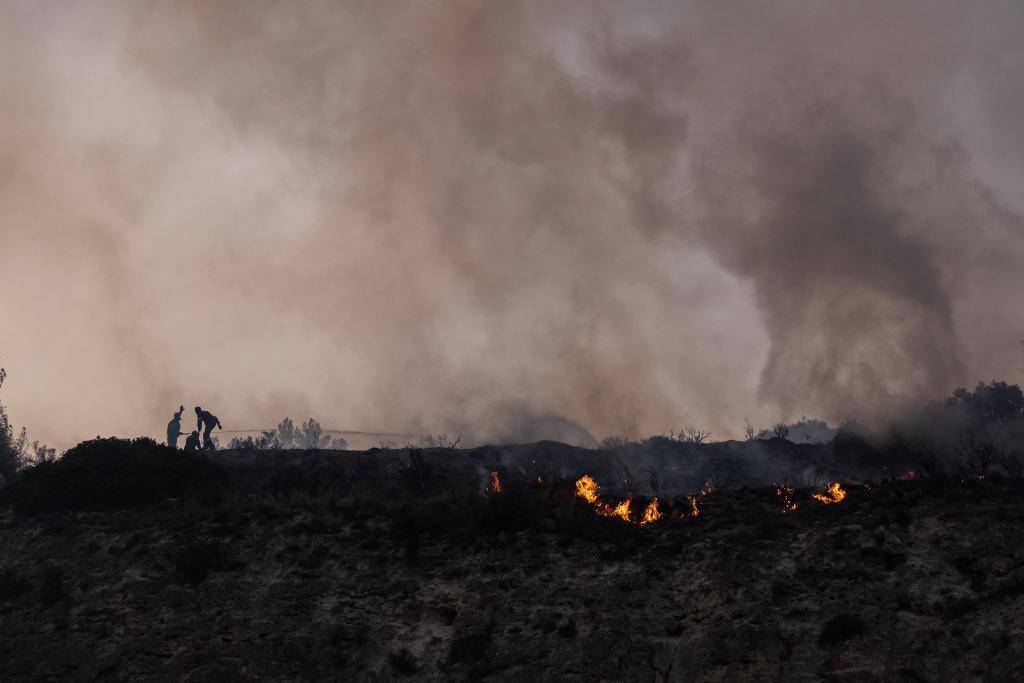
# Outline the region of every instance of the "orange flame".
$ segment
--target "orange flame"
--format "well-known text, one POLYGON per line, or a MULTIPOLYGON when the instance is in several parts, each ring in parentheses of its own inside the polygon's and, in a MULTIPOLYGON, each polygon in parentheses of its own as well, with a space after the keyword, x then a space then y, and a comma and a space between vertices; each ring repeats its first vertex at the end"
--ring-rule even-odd
POLYGON ((825 494, 811 494, 812 498, 825 505, 841 502, 846 497, 846 493, 837 480, 828 486, 825 494))
MULTIPOLYGON (((637 524, 643 526, 652 524, 662 519, 664 515, 659 509, 659 502, 657 498, 652 499, 644 508, 640 519, 636 520, 631 517, 632 511, 632 499, 628 498, 617 503, 610 503, 600 500, 598 493, 599 486, 592 476, 584 474, 576 482, 576 495, 591 504, 598 515, 606 517, 616 517, 626 522, 637 524)), ((688 496, 687 500, 690 507, 689 511, 683 512, 676 508, 671 511, 673 516, 699 516, 701 513, 696 496, 688 496)))
POLYGON ((490 486, 489 488, 492 493, 498 494, 503 492, 503 487, 499 475, 498 471, 490 471, 490 486))
POLYGON ((689 508, 681 507, 673 507, 671 513, 674 518, 697 517, 701 515, 701 508, 698 502, 700 495, 695 496, 686 496, 686 502, 689 508))
POLYGON ((598 486, 595 480, 588 475, 583 475, 576 483, 577 495, 591 504, 596 503, 598 498, 597 493, 598 486))
POLYGON ((643 517, 639 524, 646 525, 658 521, 662 516, 658 509, 658 501, 655 497, 646 507, 643 513, 643 517))
POLYGON ((627 522, 631 522, 630 517, 631 499, 627 499, 614 506, 607 504, 598 504, 597 511, 599 515, 610 517, 618 517, 627 522))
POLYGON ((689 516, 696 517, 700 515, 700 509, 697 502, 697 497, 693 496, 688 496, 687 499, 690 504, 691 508, 689 516))
POLYGON ((632 500, 628 498, 614 505, 599 500, 598 493, 598 483, 589 475, 583 475, 576 483, 576 495, 594 506, 595 512, 599 515, 607 517, 617 517, 627 522, 645 525, 658 520, 662 516, 657 507, 657 499, 653 500, 644 510, 642 520, 636 523, 631 518, 631 512, 632 500))

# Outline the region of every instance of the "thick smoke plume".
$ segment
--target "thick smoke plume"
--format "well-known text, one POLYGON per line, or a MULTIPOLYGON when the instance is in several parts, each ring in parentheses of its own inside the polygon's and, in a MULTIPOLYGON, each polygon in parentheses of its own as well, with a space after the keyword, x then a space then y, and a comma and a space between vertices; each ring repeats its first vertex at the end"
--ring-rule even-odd
POLYGON ((265 426, 286 414, 317 417, 325 425, 412 432, 467 431, 477 441, 649 434, 696 422, 720 437, 738 434, 746 417, 761 423, 807 415, 870 420, 980 378, 1011 377, 1018 366, 1024 248, 1017 190, 1024 166, 1021 9, 1012 2, 821 5, 799 3, 387 2, 195 2, 5 3, 0 31, 0 87, 7 105, 0 140, 0 352, 11 374, 7 400, 15 421, 63 444, 97 433, 158 433, 178 402, 208 404, 231 427, 265 426))

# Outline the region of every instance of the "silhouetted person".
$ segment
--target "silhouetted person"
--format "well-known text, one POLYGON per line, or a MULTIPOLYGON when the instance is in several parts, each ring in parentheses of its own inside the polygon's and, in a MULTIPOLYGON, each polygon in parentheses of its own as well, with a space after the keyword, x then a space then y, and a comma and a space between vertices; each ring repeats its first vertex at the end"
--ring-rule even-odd
POLYGON ((197 429, 202 430, 203 438, 202 450, 216 450, 211 437, 211 432, 216 427, 223 429, 218 418, 211 413, 202 409, 202 408, 196 405, 195 410, 197 417, 197 429))
POLYGON ((198 452, 200 449, 200 439, 198 431, 193 431, 186 439, 184 447, 184 452, 198 452))
POLYGON ((177 440, 182 433, 181 428, 181 417, 184 409, 183 406, 179 406, 179 410, 174 415, 174 416, 167 426, 167 445, 176 449, 177 447, 177 440))

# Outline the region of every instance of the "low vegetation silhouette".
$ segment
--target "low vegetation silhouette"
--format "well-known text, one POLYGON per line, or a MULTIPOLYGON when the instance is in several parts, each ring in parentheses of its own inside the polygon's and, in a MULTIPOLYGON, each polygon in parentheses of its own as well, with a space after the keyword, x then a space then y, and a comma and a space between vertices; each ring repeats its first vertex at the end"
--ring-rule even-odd
MULTIPOLYGON (((9 419, 4 403, 0 400, 0 487, 13 481, 21 469, 32 465, 51 462, 57 458, 56 449, 38 441, 29 442, 27 431, 24 427, 15 435, 15 430, 9 419)), ((0 390, 7 377, 6 370, 0 367, 0 390)))
POLYGON ((297 427, 289 417, 285 417, 274 430, 263 431, 258 434, 233 438, 228 444, 228 449, 247 450, 266 450, 289 449, 318 450, 345 450, 348 446, 347 440, 338 434, 333 436, 325 431, 317 420, 310 418, 297 427))
POLYGON ((190 490, 224 481, 221 469, 200 456, 176 450, 148 438, 125 439, 101 438, 80 443, 55 461, 39 463, 24 469, 13 483, 0 492, 0 502, 12 504, 17 512, 43 512, 65 510, 108 510, 152 503, 182 494, 190 490))

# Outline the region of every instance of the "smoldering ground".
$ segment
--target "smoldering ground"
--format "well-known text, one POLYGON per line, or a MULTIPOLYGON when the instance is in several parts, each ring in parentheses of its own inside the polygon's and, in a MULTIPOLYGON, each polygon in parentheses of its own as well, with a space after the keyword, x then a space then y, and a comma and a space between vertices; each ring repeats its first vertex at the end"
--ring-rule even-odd
POLYGON ((859 3, 855 6, 650 3, 337 3, 311 2, 5 4, 2 86, 8 107, 0 152, 0 268, 5 326, 0 332, 13 418, 44 438, 67 443, 95 433, 160 433, 167 411, 182 401, 214 406, 223 420, 265 424, 307 405, 326 424, 416 432, 474 429, 476 439, 508 438, 519 415, 558 416, 595 434, 648 434, 694 422, 721 436, 738 434, 746 417, 762 424, 804 415, 871 418, 979 379, 1012 376, 1019 364, 1022 229, 1014 191, 1022 171, 1020 68, 1022 11, 1015 3, 859 3))

